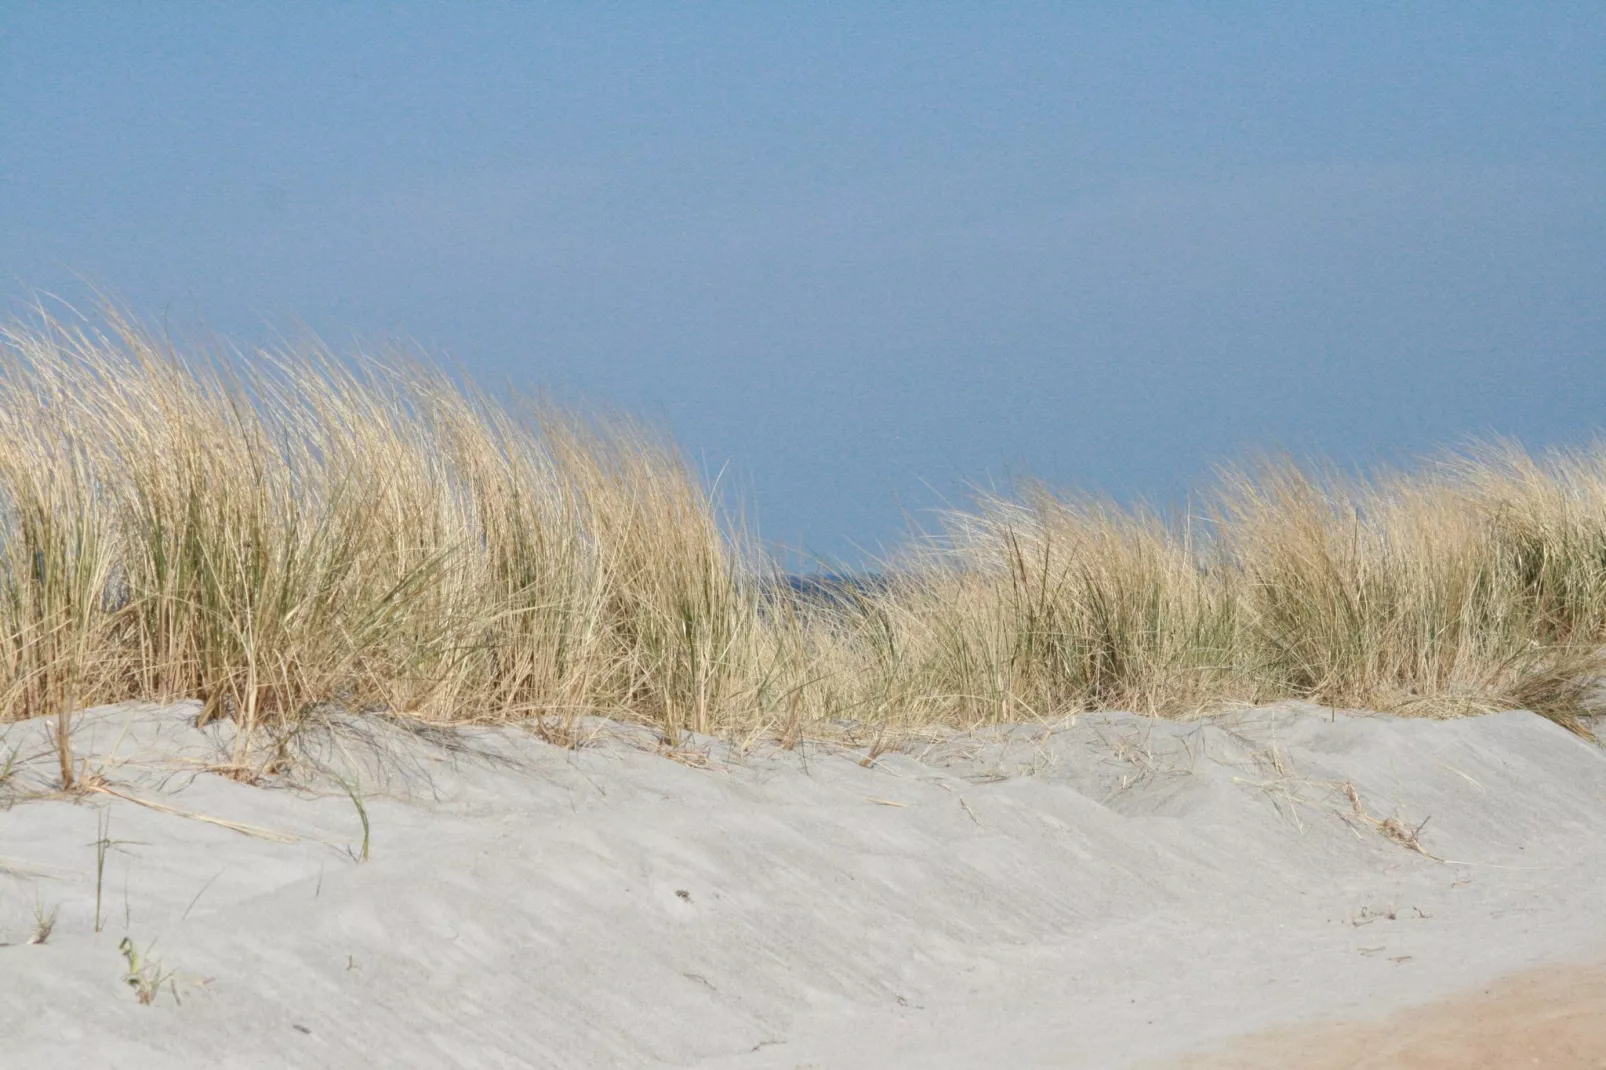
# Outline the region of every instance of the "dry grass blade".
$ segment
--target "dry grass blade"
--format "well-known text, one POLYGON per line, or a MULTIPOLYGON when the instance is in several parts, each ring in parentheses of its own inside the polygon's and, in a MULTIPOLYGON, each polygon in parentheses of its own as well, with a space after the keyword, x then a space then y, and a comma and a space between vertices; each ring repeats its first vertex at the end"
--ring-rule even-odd
POLYGON ((214 817, 145 799, 102 785, 98 785, 88 790, 114 797, 158 812, 218 826, 251 837, 279 843, 288 844, 300 842, 300 837, 290 834, 247 824, 214 817))
POLYGON ((73 870, 12 857, 0 856, 0 873, 29 878, 69 878, 73 876, 73 870))
POLYGON ((1431 853, 1421 844, 1419 835, 1428 823, 1426 819, 1414 828, 1408 826, 1398 818, 1392 816, 1379 820, 1366 811, 1354 786, 1347 782, 1342 786, 1346 796, 1351 803, 1353 816, 1377 829, 1380 834, 1390 841, 1440 863, 1446 861, 1431 853))

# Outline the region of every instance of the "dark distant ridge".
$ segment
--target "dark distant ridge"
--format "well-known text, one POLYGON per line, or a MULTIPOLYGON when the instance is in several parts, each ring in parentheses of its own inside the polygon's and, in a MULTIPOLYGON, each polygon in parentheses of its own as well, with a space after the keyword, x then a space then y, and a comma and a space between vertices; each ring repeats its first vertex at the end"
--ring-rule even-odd
POLYGON ((767 593, 773 594, 784 588, 801 601, 829 604, 849 603, 860 597, 882 592, 892 586, 893 576, 885 571, 856 571, 852 572, 827 572, 803 574, 788 574, 766 582, 767 593))

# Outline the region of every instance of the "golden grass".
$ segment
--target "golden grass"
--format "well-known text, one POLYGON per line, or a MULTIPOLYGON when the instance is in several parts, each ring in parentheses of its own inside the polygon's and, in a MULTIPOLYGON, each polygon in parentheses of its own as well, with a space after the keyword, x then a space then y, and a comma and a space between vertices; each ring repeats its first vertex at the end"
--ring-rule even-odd
POLYGON ((1218 705, 1300 698, 1326 705, 1435 716, 1510 708, 1532 708, 1575 728, 1606 661, 1606 455, 1559 453, 1539 463, 1511 444, 1496 444, 1407 475, 1387 474, 1368 480, 1313 473, 1283 459, 1225 473, 1200 515, 1172 523, 1144 510, 1061 496, 1030 486, 1016 499, 988 498, 950 520, 948 535, 866 608, 879 633, 862 648, 898 649, 908 678, 898 686, 970 721, 998 721, 1086 708, 1122 708, 1176 715, 1218 705))
POLYGON ((557 733, 594 713, 655 725, 670 748, 688 731, 796 741, 835 722, 887 727, 1012 722, 1107 706, 1179 715, 1216 704, 1287 699, 1433 715, 1527 706, 1576 727, 1606 643, 1606 453, 1573 452, 1537 459, 1503 442, 1408 473, 1349 478, 1270 460, 1227 474, 1199 514, 1179 520, 1030 486, 1014 497, 984 497, 887 567, 884 582, 846 588, 830 599, 800 597, 775 579, 672 446, 626 421, 588 422, 551 407, 498 402, 411 358, 339 357, 315 345, 276 352, 181 353, 126 318, 65 322, 41 314, 0 331, 0 720, 59 716, 64 787, 76 776, 65 727, 74 709, 121 700, 200 697, 206 718, 238 721, 242 768, 255 728, 290 729, 317 709, 386 710, 437 722, 531 719, 557 733))
POLYGON ((104 334, 44 320, 5 331, 0 348, 0 718, 16 719, 132 697, 200 696, 205 718, 228 716, 249 727, 298 717, 320 704, 387 709, 438 720, 604 712, 705 731, 726 699, 726 666, 745 610, 737 552, 704 491, 673 450, 628 425, 592 426, 551 411, 516 415, 415 361, 338 360, 322 350, 183 358, 134 324, 115 319, 104 334))

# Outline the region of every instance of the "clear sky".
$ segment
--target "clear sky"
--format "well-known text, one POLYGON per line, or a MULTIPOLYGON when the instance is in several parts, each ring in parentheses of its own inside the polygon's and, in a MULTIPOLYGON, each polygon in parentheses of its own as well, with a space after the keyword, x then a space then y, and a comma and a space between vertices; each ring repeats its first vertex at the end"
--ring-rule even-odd
POLYGON ((304 323, 335 341, 409 336, 491 383, 503 379, 633 411, 667 426, 707 471, 728 470, 767 538, 830 558, 890 542, 942 497, 1028 472, 1062 485, 1166 502, 1248 449, 1276 446, 1351 462, 1403 459, 1474 434, 1509 433, 1533 446, 1587 442, 1606 419, 1606 3, 1170 4, 849 3, 31 4, 0 0, 0 296, 14 302, 36 289, 81 296, 84 276, 143 313, 253 341, 304 323))

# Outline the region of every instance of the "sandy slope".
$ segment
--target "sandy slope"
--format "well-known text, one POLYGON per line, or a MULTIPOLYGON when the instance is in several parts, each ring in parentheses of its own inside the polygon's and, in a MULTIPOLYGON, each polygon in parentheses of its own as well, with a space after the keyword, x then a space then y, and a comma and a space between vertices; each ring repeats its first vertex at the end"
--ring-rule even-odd
MULTIPOLYGON (((1598 898, 1606 873, 1606 752, 1524 712, 1435 724, 1289 707, 1186 725, 1115 714, 935 742, 861 766, 862 752, 753 750, 737 758, 707 740, 674 761, 623 729, 569 752, 515 730, 477 730, 428 741, 391 728, 309 742, 325 762, 361 778, 373 827, 371 860, 352 861, 362 833, 351 799, 330 781, 323 792, 248 787, 204 771, 228 740, 192 727, 193 707, 100 710, 81 719, 77 745, 124 795, 295 837, 278 843, 99 793, 80 801, 21 801, 0 817, 0 1063, 8 1067, 77 1065, 91 1052, 105 1066, 1004 1067, 1119 1067, 1174 1060, 1233 1041, 1297 1066, 1300 1032, 1231 1039, 1323 1019, 1378 1019, 1542 964, 1606 962, 1606 925, 1598 898), (177 975, 149 1007, 122 983, 124 935, 177 975), (97 821, 110 815, 100 934, 93 932, 97 821), (61 909, 51 940, 29 946, 36 903, 61 909), (1421 854, 1383 834, 1386 818, 1420 830, 1421 854)), ((29 722, 6 731, 0 746, 23 761, 5 789, 24 792, 48 777, 44 726, 29 722)), ((1248 1065, 1243 1046, 1200 1066, 1248 1065)))

